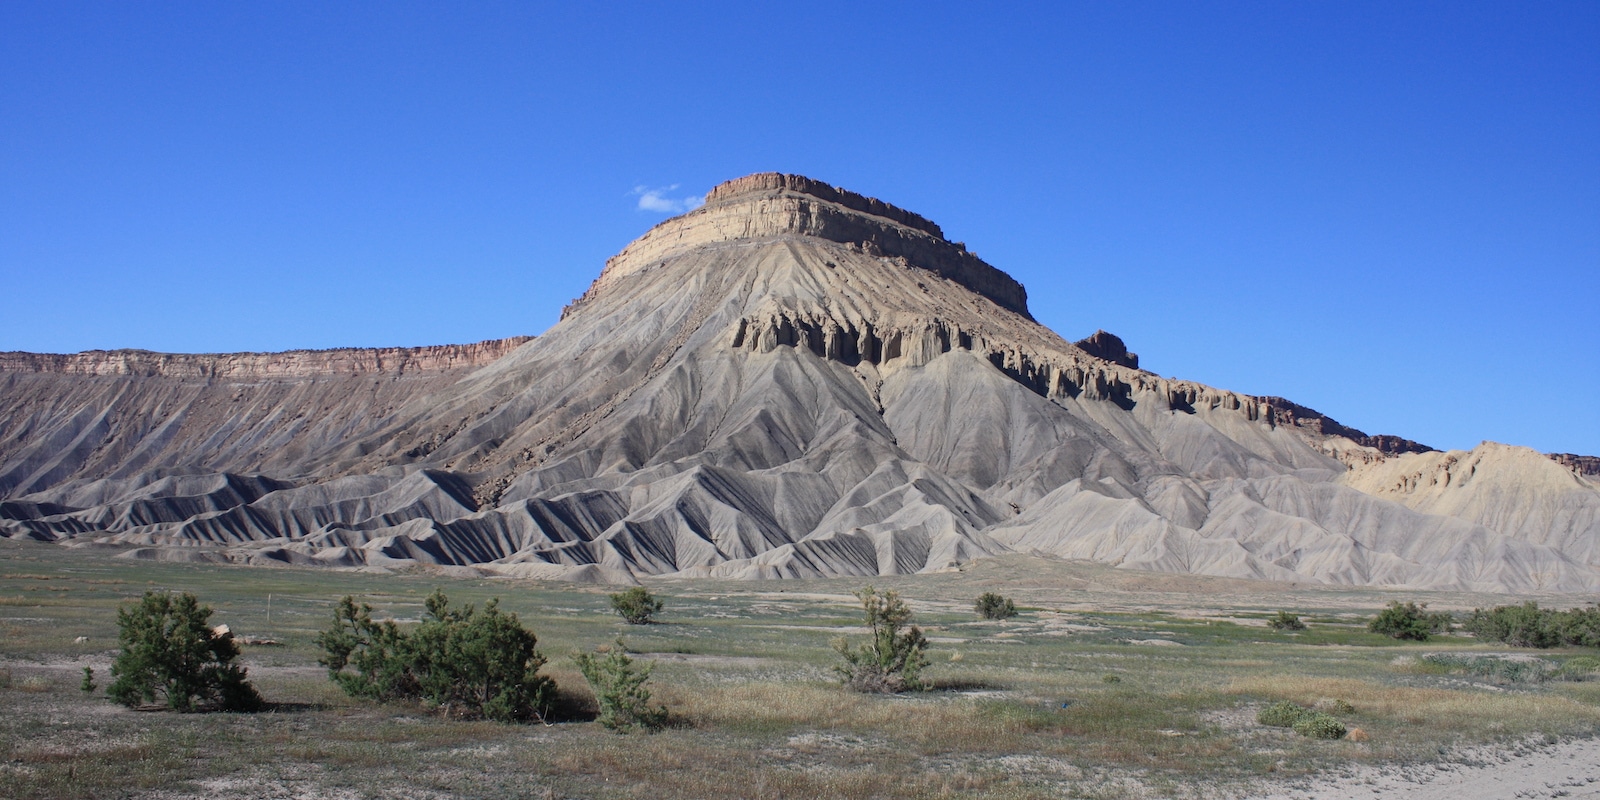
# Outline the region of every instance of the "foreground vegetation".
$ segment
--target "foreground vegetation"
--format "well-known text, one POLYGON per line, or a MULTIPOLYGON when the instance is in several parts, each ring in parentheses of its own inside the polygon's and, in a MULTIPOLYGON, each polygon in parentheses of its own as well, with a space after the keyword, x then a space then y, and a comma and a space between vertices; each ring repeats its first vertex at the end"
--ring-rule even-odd
MULTIPOLYGON (((1393 592, 1282 588, 1239 582, 1122 573, 1091 566, 1003 558, 951 574, 873 580, 908 603, 923 638, 922 691, 898 695, 854 692, 840 685, 834 639, 845 638, 852 653, 869 643, 857 580, 782 583, 650 583, 672 610, 666 621, 631 627, 610 608, 610 588, 401 574, 139 563, 46 545, 0 541, 0 792, 17 798, 136 797, 163 788, 163 797, 326 795, 361 797, 1007 797, 1228 796, 1252 781, 1306 773, 1337 763, 1429 760, 1468 744, 1600 734, 1600 687, 1592 649, 1559 648, 1501 658, 1507 647, 1445 632, 1419 643, 1366 630, 1393 592), (330 679, 319 644, 346 595, 369 606, 374 627, 391 618, 407 631, 501 598, 496 610, 533 630, 565 722, 515 725, 444 715, 419 698, 353 698, 330 679), (79 687, 85 665, 104 675, 118 649, 116 613, 148 591, 195 592, 232 631, 267 710, 253 714, 163 714, 127 710, 79 687), (625 703, 638 674, 649 674, 649 697, 610 718, 657 733, 620 736, 600 725, 595 683, 625 703), (1016 597, 1019 614, 996 622, 974 613, 973 599, 986 589, 1016 597), (587 665, 631 677, 585 680, 576 653, 591 654, 587 665), (1306 630, 1269 628, 1282 609, 1293 609, 1306 630), (1288 728, 1258 722, 1261 712, 1278 703, 1288 728), (1331 720, 1363 735, 1330 739, 1331 720), (451 602, 428 607, 428 597, 441 587, 451 602)), ((1502 604, 1504 599, 1419 593, 1403 599, 1461 611, 1502 604)), ((1577 601, 1540 598, 1565 608, 1577 601)))

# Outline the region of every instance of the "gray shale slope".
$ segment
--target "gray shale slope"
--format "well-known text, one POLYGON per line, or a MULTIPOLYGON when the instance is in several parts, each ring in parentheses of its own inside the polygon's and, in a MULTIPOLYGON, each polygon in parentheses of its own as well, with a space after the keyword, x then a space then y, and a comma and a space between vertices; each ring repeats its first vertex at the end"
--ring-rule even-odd
POLYGON ((915 214, 803 177, 764 173, 718 185, 701 208, 660 224, 609 261, 589 290, 543 336, 434 348, 192 356, 123 351, 68 355, 0 354, 0 535, 82 545, 122 545, 130 557, 360 566, 428 564, 527 577, 624 582, 648 575, 771 578, 915 573, 1016 551, 1150 570, 1311 582, 1507 591, 1589 591, 1600 587, 1600 488, 1581 460, 1488 443, 1468 453, 1442 453, 1394 436, 1370 436, 1284 399, 1244 395, 1146 372, 1118 338, 1102 332, 1074 344, 1031 320, 1023 287, 915 214))

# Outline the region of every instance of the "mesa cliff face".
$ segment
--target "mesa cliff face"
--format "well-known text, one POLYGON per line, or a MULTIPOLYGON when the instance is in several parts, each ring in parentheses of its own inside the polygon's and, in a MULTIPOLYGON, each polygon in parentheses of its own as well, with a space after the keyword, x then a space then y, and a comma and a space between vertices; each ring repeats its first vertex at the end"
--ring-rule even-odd
POLYGON ((701 208, 658 225, 609 261, 592 286, 538 340, 471 351, 326 357, 319 373, 310 359, 84 355, 76 373, 0 371, 0 442, 21 442, 0 452, 0 533, 62 542, 123 544, 137 556, 341 565, 438 564, 508 575, 620 581, 661 574, 750 578, 899 574, 941 569, 993 554, 1021 551, 1154 570, 1331 583, 1556 591, 1600 588, 1599 526, 1587 509, 1600 490, 1548 458, 1540 462, 1574 480, 1570 497, 1549 501, 1552 483, 1483 478, 1482 473, 1523 474, 1523 459, 1482 458, 1477 484, 1520 500, 1442 500, 1413 490, 1439 453, 1395 436, 1370 436, 1285 399, 1245 395, 1147 372, 1119 338, 1103 332, 1074 344, 1031 320, 1023 287, 913 213, 799 176, 764 173, 717 186, 701 208))
POLYGON ((0 499, 78 481, 203 472, 270 472, 284 478, 305 478, 315 473, 305 462, 306 456, 380 424, 407 403, 447 385, 532 340, 529 336, 464 345, 222 354, 167 354, 133 350, 95 351, 73 354, 0 353, 0 457, 0 499))
POLYGON ((870 256, 897 259, 957 283, 1030 320, 1024 288, 1005 273, 985 263, 963 245, 946 242, 938 226, 920 216, 885 203, 803 177, 766 172, 727 182, 712 189, 701 208, 660 224, 608 261, 593 290, 602 291, 613 283, 655 266, 675 254, 719 244, 787 236, 807 237, 845 244, 870 256))
POLYGON ((468 369, 484 366, 534 338, 529 335, 469 344, 386 348, 348 348, 260 353, 176 354, 136 350, 88 351, 72 354, 46 354, 22 352, 0 352, 0 372, 79 375, 238 380, 273 378, 308 378, 339 375, 400 375, 417 372, 468 369))
POLYGON ((1591 476, 1600 476, 1600 457, 1565 453, 1553 453, 1546 456, 1558 463, 1582 475, 1591 476))

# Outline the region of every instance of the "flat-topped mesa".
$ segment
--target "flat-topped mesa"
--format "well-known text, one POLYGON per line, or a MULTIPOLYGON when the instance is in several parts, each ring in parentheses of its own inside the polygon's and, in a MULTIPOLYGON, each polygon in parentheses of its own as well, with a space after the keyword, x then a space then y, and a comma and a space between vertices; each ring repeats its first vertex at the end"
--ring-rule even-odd
POLYGON ((53 373, 95 376, 117 376, 237 380, 303 378, 341 375, 398 374, 477 368, 488 364, 533 338, 527 335, 467 344, 411 347, 304 350, 263 353, 179 354, 140 350, 88 351, 72 354, 0 352, 0 373, 53 373))
POLYGON ((981 260, 961 243, 948 242, 937 225, 912 212, 802 176, 760 172, 713 187, 700 208, 658 224, 611 259, 588 292, 570 310, 609 287, 672 256, 724 242, 791 237, 813 237, 855 247, 872 256, 904 260, 908 265, 935 273, 1028 318, 1026 290, 1009 275, 981 260))
POLYGON ((808 195, 849 209, 884 218, 942 239, 944 234, 939 226, 922 216, 876 199, 802 176, 779 173, 757 173, 722 183, 712 188, 705 198, 705 204, 709 205, 745 194, 787 191, 808 195))

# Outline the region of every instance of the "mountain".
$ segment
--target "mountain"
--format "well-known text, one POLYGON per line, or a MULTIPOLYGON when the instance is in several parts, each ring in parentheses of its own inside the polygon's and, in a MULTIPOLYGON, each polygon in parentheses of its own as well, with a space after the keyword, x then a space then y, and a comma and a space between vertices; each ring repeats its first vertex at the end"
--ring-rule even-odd
POLYGON ((1500 444, 1448 455, 1395 436, 1370 436, 1282 398, 1249 396, 1145 372, 1120 338, 1102 331, 1073 344, 1032 320, 1023 287, 914 213, 803 177, 763 173, 720 184, 699 209, 661 223, 615 256, 554 327, 538 337, 453 348, 218 356, 0 354, 0 533, 76 545, 123 545, 135 557, 361 566, 421 563, 527 577, 628 581, 647 575, 765 578, 913 573, 1015 550, 1152 570, 1296 581, 1508 591, 1588 591, 1600 587, 1600 488, 1577 467, 1500 444))

